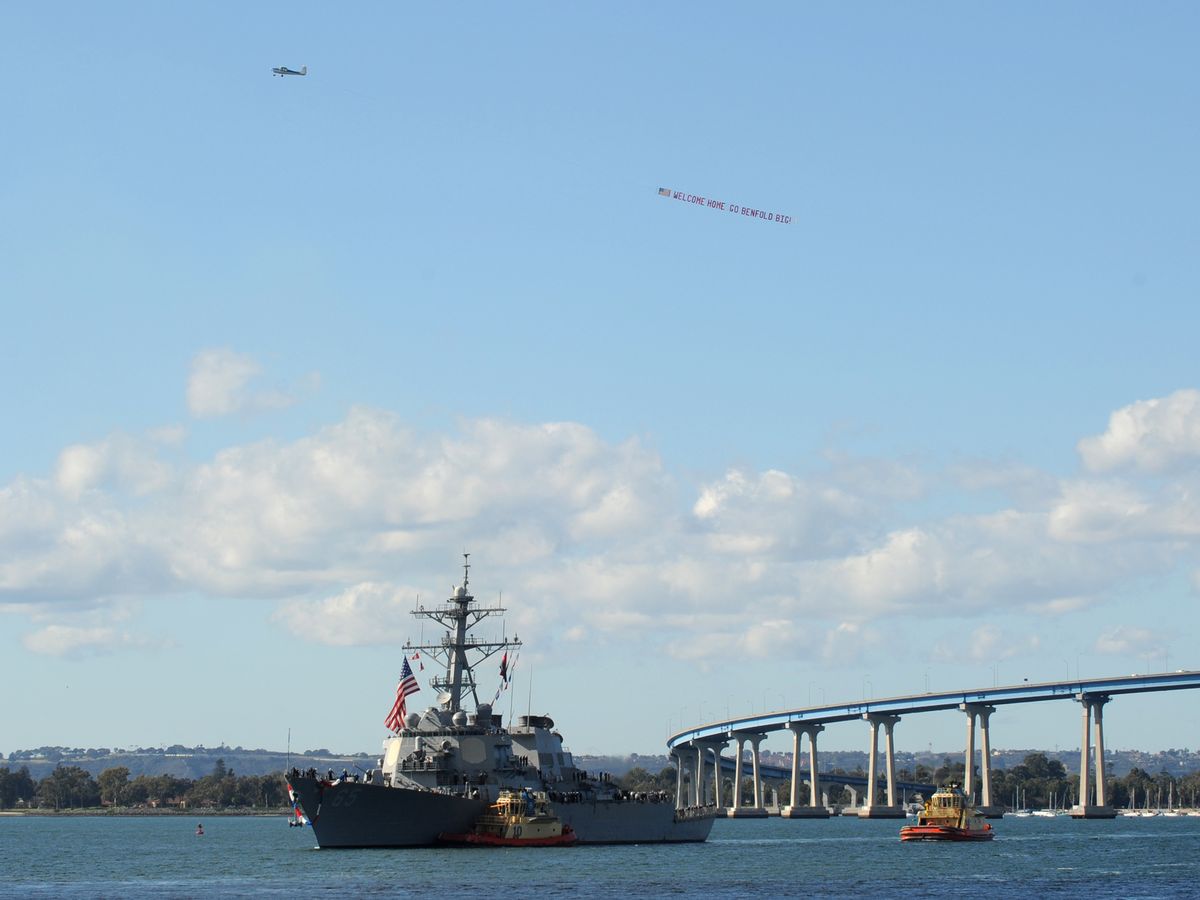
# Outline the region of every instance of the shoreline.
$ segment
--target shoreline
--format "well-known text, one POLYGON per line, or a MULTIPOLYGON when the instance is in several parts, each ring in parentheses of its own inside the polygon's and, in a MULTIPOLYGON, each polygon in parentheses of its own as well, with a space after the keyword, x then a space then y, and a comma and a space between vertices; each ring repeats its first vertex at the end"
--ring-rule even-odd
POLYGON ((247 817, 291 817, 292 807, 282 807, 277 809, 267 810, 260 808, 231 808, 227 809, 209 808, 165 809, 130 807, 116 808, 46 809, 0 810, 0 818, 5 817, 155 817, 166 816, 189 817, 226 817, 230 816, 247 817))

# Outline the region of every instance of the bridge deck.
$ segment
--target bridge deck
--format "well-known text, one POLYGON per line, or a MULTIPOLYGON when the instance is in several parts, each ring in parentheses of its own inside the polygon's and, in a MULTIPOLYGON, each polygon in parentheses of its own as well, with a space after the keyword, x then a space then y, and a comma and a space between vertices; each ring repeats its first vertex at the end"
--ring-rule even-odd
POLYGON ((821 724, 861 719, 867 713, 900 715, 958 709, 961 704, 997 705, 1077 699, 1084 696, 1103 696, 1200 688, 1200 672, 1181 670, 1177 672, 1004 686, 940 693, 917 694, 814 707, 806 707, 704 724, 672 735, 667 742, 668 749, 695 740, 715 740, 728 739, 738 732, 757 734, 786 729, 791 723, 810 723, 821 724))

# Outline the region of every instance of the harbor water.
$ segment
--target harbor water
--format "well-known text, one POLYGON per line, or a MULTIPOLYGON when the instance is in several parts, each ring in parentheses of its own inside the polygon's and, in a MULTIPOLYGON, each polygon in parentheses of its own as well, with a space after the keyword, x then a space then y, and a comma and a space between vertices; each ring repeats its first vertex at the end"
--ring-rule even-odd
POLYGON ((997 897, 1163 898, 1200 896, 1200 818, 1147 818, 1078 822, 1065 818, 1008 818, 994 823, 997 839, 983 844, 901 843, 897 836, 901 821, 718 820, 707 844, 545 848, 362 850, 317 850, 309 829, 289 828, 283 817, 0 817, 0 897, 297 897, 419 896, 423 898, 497 895, 594 897, 661 896, 683 897, 864 896, 944 897, 970 895, 997 897), (206 834, 195 834, 201 820, 206 834))

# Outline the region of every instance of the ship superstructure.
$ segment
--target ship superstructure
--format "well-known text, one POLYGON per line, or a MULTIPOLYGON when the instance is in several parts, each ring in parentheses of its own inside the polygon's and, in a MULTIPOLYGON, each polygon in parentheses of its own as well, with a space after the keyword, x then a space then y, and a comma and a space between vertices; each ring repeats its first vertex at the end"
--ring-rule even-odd
POLYGON ((455 589, 450 600, 444 605, 428 609, 420 605, 411 613, 414 617, 427 618, 446 630, 445 636, 437 644, 405 644, 405 652, 424 651, 445 667, 445 675, 430 678, 430 687, 439 692, 439 707, 452 716, 463 708, 463 690, 469 690, 473 708, 479 708, 478 686, 474 677, 474 666, 498 652, 520 647, 521 643, 518 637, 496 641, 479 640, 468 636, 469 632, 487 617, 503 614, 506 610, 502 606, 484 607, 474 605, 475 599, 469 592, 469 554, 464 554, 464 573, 462 585, 455 589), (469 658, 469 653, 478 654, 474 665, 469 658))

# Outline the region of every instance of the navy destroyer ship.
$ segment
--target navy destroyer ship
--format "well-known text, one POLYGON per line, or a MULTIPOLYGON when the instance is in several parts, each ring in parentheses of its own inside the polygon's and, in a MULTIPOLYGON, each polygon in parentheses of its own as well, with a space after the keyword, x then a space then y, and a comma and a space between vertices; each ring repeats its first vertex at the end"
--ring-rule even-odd
POLYGON ((676 796, 665 792, 631 793, 622 790, 603 774, 591 774, 577 768, 551 718, 538 715, 521 716, 507 728, 490 703, 480 701, 475 668, 487 658, 519 649, 520 639, 483 640, 469 632, 484 619, 504 612, 504 607, 478 605, 469 591, 469 554, 464 554, 464 578, 447 603, 430 609, 419 605, 411 614, 438 623, 446 632, 437 643, 405 643, 405 663, 416 653, 444 667, 444 674, 431 678, 430 686, 437 694, 437 705, 405 715, 395 735, 385 739, 378 767, 359 774, 290 770, 288 786, 321 848, 410 847, 435 845, 440 834, 467 833, 504 791, 527 789, 546 793, 552 813, 573 830, 581 844, 705 842, 713 825, 715 808, 676 808, 676 796))

